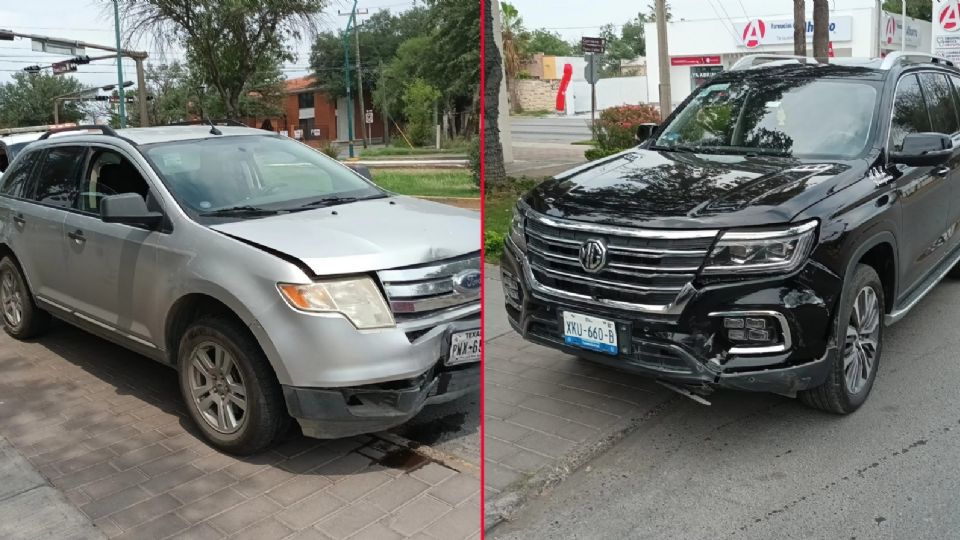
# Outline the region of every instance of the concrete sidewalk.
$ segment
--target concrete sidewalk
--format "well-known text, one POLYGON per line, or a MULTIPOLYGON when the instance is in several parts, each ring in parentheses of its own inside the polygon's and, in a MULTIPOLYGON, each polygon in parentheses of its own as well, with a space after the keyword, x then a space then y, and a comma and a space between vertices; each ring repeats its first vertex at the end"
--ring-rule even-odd
POLYGON ((485 529, 513 516, 529 499, 561 481, 578 468, 609 448, 678 396, 649 380, 582 361, 574 357, 527 342, 512 330, 506 318, 498 266, 487 265, 485 269, 485 368, 485 424, 484 428, 486 500, 485 509, 485 529))
POLYGON ((590 146, 565 144, 561 143, 529 142, 513 141, 514 161, 506 165, 507 174, 516 177, 524 176, 534 178, 553 176, 570 169, 587 161, 583 154, 590 146))
POLYGON ((33 540, 38 538, 90 540, 106 538, 61 492, 49 484, 4 437, 0 435, 0 538, 7 540, 33 540))

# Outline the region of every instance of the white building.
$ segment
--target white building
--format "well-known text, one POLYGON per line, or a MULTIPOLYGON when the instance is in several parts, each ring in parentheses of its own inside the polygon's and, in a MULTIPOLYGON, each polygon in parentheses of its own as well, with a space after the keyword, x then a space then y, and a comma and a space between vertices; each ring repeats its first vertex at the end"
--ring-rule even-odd
MULTIPOLYGON (((750 18, 723 18, 713 17, 694 20, 675 20, 667 24, 668 51, 670 60, 671 101, 675 106, 687 97, 693 89, 714 74, 728 68, 744 55, 763 53, 793 54, 793 2, 789 0, 769 0, 767 14, 751 14, 750 18)), ((830 11, 830 39, 833 55, 837 57, 876 57, 901 48, 903 29, 900 15, 881 11, 877 1, 863 0, 860 2, 846 2, 850 7, 830 11)), ((646 23, 645 28, 646 41, 648 100, 658 103, 660 77, 656 23, 646 23)), ((931 23, 907 17, 905 50, 930 53, 931 49, 931 23)), ((807 54, 812 56, 812 2, 807 2, 807 54)))

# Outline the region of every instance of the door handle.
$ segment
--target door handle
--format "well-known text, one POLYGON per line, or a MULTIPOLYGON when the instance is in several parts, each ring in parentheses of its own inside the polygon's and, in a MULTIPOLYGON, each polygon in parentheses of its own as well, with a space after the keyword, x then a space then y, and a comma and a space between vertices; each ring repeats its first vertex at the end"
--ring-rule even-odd
POLYGON ((19 228, 23 228, 25 224, 25 219, 22 213, 15 213, 12 218, 13 221, 15 225, 19 228))
POLYGON ((85 242, 85 238, 82 230, 77 229, 77 230, 68 233, 67 236, 77 244, 81 245, 85 242))
POLYGON ((944 165, 938 167, 933 170, 933 174, 937 176, 944 177, 950 173, 951 169, 944 165))

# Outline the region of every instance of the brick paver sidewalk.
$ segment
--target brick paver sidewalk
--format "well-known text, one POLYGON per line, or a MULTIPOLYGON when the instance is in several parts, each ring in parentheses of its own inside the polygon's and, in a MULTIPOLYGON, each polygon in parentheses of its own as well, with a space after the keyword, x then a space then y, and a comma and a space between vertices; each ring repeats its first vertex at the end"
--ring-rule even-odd
POLYGON ((59 323, 37 343, 20 343, 0 333, 0 432, 110 538, 156 538, 179 537, 195 539, 231 537, 264 540, 276 538, 369 539, 417 538, 437 540, 479 538, 480 522, 479 474, 471 467, 452 468, 367 436, 327 442, 297 437, 264 454, 242 459, 219 453, 199 440, 181 404, 174 371, 68 326, 59 323))
POLYGON ((560 480, 630 428, 635 422, 672 398, 674 394, 649 380, 584 361, 557 351, 527 342, 509 328, 504 308, 498 267, 487 266, 485 270, 485 327, 487 331, 484 365, 485 386, 484 463, 487 495, 486 522, 489 527, 515 512, 525 500, 550 482, 560 480))

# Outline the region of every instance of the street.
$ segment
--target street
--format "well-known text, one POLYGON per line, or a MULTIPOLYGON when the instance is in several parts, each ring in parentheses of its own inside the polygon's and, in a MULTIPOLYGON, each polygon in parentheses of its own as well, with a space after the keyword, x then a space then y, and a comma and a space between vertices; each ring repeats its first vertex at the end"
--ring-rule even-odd
MULTIPOLYGON (((51 537, 98 537, 90 532, 112 538, 287 538, 318 538, 387 539, 411 537, 446 539, 479 537, 478 395, 430 409, 393 433, 320 441, 293 434, 277 447, 257 455, 240 458, 217 452, 202 441, 183 407, 175 371, 65 324, 56 322, 49 333, 34 342, 18 342, 0 332, 0 447, 17 469, 36 468, 40 475, 29 476, 11 497, 0 488, 0 517, 26 512, 29 501, 62 501, 55 512, 29 514, 34 519, 0 520, 0 538, 34 538, 41 529, 35 519, 58 519, 57 526, 43 532, 51 537), (4 450, 4 438, 13 446, 4 450)), ((0 480, 13 471, 0 467, 0 480)))
MULTIPOLYGON (((901 323, 887 329, 883 358, 872 396, 858 412, 843 418, 806 408, 799 401, 774 395, 719 392, 711 396, 712 406, 706 407, 675 394, 666 394, 649 383, 536 346, 527 346, 501 324, 488 349, 488 361, 499 373, 512 369, 514 381, 531 377, 523 392, 544 393, 536 400, 519 391, 519 385, 488 384, 488 394, 500 400, 517 399, 573 423, 572 385, 592 380, 594 410, 621 411, 632 396, 645 395, 647 405, 631 409, 632 421, 625 433, 601 429, 559 458, 541 461, 544 467, 533 476, 560 478, 559 485, 533 492, 516 477, 500 485, 502 501, 511 492, 528 502, 522 509, 503 504, 510 519, 488 530, 489 538, 710 538, 734 536, 752 538, 955 538, 960 527, 960 469, 960 405, 955 398, 960 372, 960 339, 954 327, 960 318, 960 283, 948 281, 937 286, 901 323), (577 453, 595 445, 606 449, 587 459, 577 459, 577 453), (562 391, 545 386, 547 368, 562 391), (560 375, 580 369, 580 379, 560 375), (606 437, 615 439, 608 447, 603 445, 606 437), (545 404, 550 394, 557 400, 545 404)), ((506 470, 518 453, 507 455, 510 433, 504 426, 514 427, 517 415, 488 402, 488 447, 500 453, 486 470, 506 470)), ((487 314, 503 312, 495 306, 488 306, 487 314)))
POLYGON ((590 116, 582 116, 570 117, 534 117, 514 116, 510 117, 510 130, 514 142, 572 143, 591 139, 590 124, 590 116))

